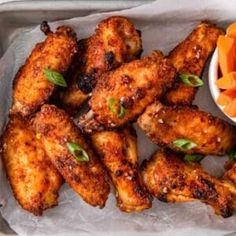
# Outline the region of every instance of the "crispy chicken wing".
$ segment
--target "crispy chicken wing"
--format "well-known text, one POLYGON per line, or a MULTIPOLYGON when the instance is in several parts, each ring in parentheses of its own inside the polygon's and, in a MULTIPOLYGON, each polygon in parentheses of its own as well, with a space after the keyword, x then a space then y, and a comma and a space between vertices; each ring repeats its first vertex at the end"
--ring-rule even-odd
POLYGON ((236 135, 235 128, 226 122, 207 113, 199 110, 193 107, 169 107, 161 105, 158 101, 147 107, 146 111, 139 117, 138 124, 141 128, 154 143, 161 145, 167 146, 172 149, 178 151, 182 151, 190 154, 194 153, 218 155, 223 155, 231 150, 236 145, 235 141, 236 135), (184 139, 193 142, 194 146, 184 149, 175 145, 174 142, 180 139, 184 139))
POLYGON ((142 113, 146 106, 153 102, 156 97, 161 97, 167 88, 171 86, 175 76, 175 70, 169 61, 163 57, 162 53, 158 51, 154 51, 152 54, 141 59, 123 65, 117 69, 106 74, 99 80, 89 103, 91 108, 88 114, 81 117, 79 122, 82 128, 89 132, 94 129, 100 128, 103 126, 107 128, 117 127, 135 119, 138 115, 142 113))
MULTIPOLYGON (((208 22, 204 21, 199 24, 191 33, 187 38, 173 49, 170 53, 168 57, 171 61, 179 74, 193 74, 199 76, 201 76, 206 62, 209 56, 213 51, 215 49, 217 40, 220 34, 225 34, 223 30, 208 22)), ((171 105, 184 104, 191 104, 194 99, 195 95, 197 91, 197 88, 189 86, 180 81, 180 80, 177 76, 177 80, 173 88, 170 89, 164 97, 163 102, 171 105)))
POLYGON ((46 152, 52 162, 64 178, 67 183, 88 203, 93 206, 98 206, 103 207, 107 199, 109 192, 109 184, 107 175, 104 168, 95 155, 93 151, 86 142, 85 139, 68 115, 62 110, 53 105, 44 105, 39 113, 37 113, 34 122, 36 133, 42 142, 46 152), (78 148, 73 152, 69 151, 68 144, 74 143, 78 148), (89 161, 81 161, 78 158, 82 155, 88 155, 89 161))
POLYGON ((55 33, 51 32, 48 25, 44 22, 43 29, 47 35, 47 37, 45 41, 37 44, 23 66, 19 70, 14 81, 13 88, 13 102, 11 110, 11 113, 19 113, 23 116, 29 115, 36 111, 42 105, 47 102, 49 98, 52 94, 56 86, 45 77, 44 73, 44 69, 48 68, 58 72, 64 74, 68 68, 77 49, 76 35, 74 31, 69 27, 65 26, 58 27, 55 33))
POLYGON ((21 206, 26 210, 36 215, 41 215, 44 210, 57 205, 58 192, 63 182, 63 179, 56 169, 51 163, 44 150, 42 143, 38 140, 36 138, 35 134, 29 121, 19 116, 11 116, 3 137, 2 158, 9 181, 15 197, 21 206))
POLYGON ((230 192, 231 192, 233 198, 232 201, 232 205, 235 212, 236 210, 236 166, 235 162, 231 162, 230 168, 227 168, 227 170, 224 175, 222 179, 222 183, 227 187, 228 187, 230 192))
POLYGON ((71 82, 69 88, 61 92, 59 96, 61 101, 63 104, 65 109, 70 112, 75 112, 80 105, 89 97, 89 95, 96 83, 103 73, 115 68, 126 62, 139 58, 142 51, 142 47, 141 36, 132 23, 126 18, 122 16, 112 16, 100 22, 97 27, 95 33, 91 37, 79 41, 79 47, 77 55, 72 64, 68 77, 71 82))
POLYGON ((120 131, 107 131, 95 132, 91 134, 92 141, 104 164, 107 168, 111 177, 113 183, 116 189, 116 193, 117 203, 118 207, 123 211, 127 212, 140 211, 151 207, 151 196, 143 185, 141 178, 139 174, 138 166, 137 145, 137 138, 134 130, 130 127, 120 131))
POLYGON ((224 217, 228 217, 232 215, 231 200, 231 195, 227 187, 224 186, 220 181, 206 173, 198 163, 185 163, 178 155, 171 152, 163 151, 159 151, 154 154, 150 160, 146 161, 142 164, 142 173, 143 179, 150 193, 152 194, 160 200, 166 202, 184 202, 188 201, 199 200, 213 207, 216 213, 224 217))

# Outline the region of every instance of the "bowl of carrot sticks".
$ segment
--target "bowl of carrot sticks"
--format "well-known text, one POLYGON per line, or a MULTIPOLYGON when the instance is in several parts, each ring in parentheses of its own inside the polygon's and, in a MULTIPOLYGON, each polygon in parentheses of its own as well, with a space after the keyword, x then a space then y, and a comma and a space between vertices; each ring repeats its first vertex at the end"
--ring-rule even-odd
POLYGON ((209 83, 210 91, 216 104, 224 114, 236 124, 236 22, 228 26, 226 30, 226 34, 219 36, 217 42, 217 46, 215 52, 214 52, 210 63, 209 72, 209 83))

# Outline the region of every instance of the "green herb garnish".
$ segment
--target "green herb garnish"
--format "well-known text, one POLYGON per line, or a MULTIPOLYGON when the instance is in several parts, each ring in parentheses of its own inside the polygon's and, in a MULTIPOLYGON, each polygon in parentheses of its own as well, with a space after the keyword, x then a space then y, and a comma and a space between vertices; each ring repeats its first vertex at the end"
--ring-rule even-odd
POLYGON ((229 159, 232 161, 236 161, 236 150, 232 150, 229 154, 229 159))
POLYGON ((80 145, 76 143, 69 142, 66 144, 69 151, 77 161, 84 162, 89 161, 89 157, 87 153, 80 145))
POLYGON ((179 77, 183 83, 187 85, 187 86, 194 87, 200 87, 204 85, 204 83, 197 75, 191 74, 181 74, 179 77))
POLYGON ((189 155, 191 154, 187 154, 184 156, 184 160, 190 162, 200 162, 203 158, 204 156, 199 154, 195 154, 189 155))
POLYGON ((63 76, 63 75, 56 71, 46 68, 45 68, 43 72, 44 72, 44 74, 46 77, 48 81, 52 82, 52 83, 62 87, 67 87, 67 84, 63 76))
POLYGON ((108 102, 109 109, 119 118, 123 118, 125 115, 125 109, 123 105, 121 104, 120 103, 120 102, 113 98, 110 98, 108 102))
POLYGON ((173 143, 175 146, 184 150, 189 150, 197 146, 197 144, 190 140, 186 139, 178 139, 173 142, 173 143))

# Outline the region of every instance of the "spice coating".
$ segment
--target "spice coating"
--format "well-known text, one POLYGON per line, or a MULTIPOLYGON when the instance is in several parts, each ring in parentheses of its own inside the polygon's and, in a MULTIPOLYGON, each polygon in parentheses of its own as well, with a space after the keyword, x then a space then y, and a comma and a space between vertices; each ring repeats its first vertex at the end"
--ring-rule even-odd
POLYGON ((45 41, 37 44, 34 48, 31 54, 27 59, 25 63, 19 70, 15 78, 13 86, 13 102, 11 110, 12 114, 18 113, 24 116, 30 115, 39 109, 41 105, 48 101, 50 97, 53 93, 56 87, 52 82, 48 81, 44 73, 44 69, 48 68, 63 74, 66 72, 77 50, 76 34, 70 27, 66 26, 61 26, 57 28, 56 33, 53 33, 47 29, 47 37, 45 41))
POLYGON ((226 122, 205 112, 199 110, 194 107, 187 107, 181 106, 169 107, 161 105, 158 101, 147 107, 146 111, 138 118, 138 125, 153 142, 160 145, 168 147, 176 151, 182 151, 189 154, 199 153, 205 155, 223 155, 229 152, 236 145, 235 142, 236 135, 235 128, 226 122), (185 139, 190 140, 196 144, 195 148, 183 150, 175 146, 173 142, 179 139, 185 139))
POLYGON ((139 172, 138 164, 137 143, 137 139, 136 134, 133 134, 134 130, 130 131, 131 127, 129 127, 122 130, 116 131, 106 131, 96 132, 92 133, 91 138, 94 146, 97 151, 100 155, 102 161, 108 170, 109 173, 116 190, 117 206, 123 211, 128 212, 141 211, 147 209, 151 207, 151 197, 144 186, 139 172))
POLYGON ((42 143, 37 139, 30 122, 18 115, 11 116, 3 136, 2 145, 2 158, 8 179, 15 197, 20 205, 26 210, 36 215, 42 215, 43 211, 57 205, 58 192, 63 182, 62 177, 50 161, 44 150, 42 143))
POLYGON ((106 171, 95 155, 93 151, 85 141, 80 132, 66 112, 53 105, 44 105, 39 113, 37 113, 34 123, 35 129, 43 143, 45 150, 51 161, 62 175, 67 183, 88 203, 93 206, 98 206, 103 207, 107 199, 110 190, 106 171), (77 143, 85 150, 89 157, 89 161, 83 162, 77 161, 69 151, 67 147, 67 143, 77 143))
MULTIPOLYGON (((219 36, 224 34, 223 30, 210 23, 206 21, 203 21, 195 28, 185 40, 178 45, 169 53, 168 58, 173 64, 177 70, 178 74, 193 74, 199 76, 201 76, 207 60, 210 55, 216 47, 216 43, 219 36)), ((169 90, 164 97, 162 101, 167 104, 172 105, 178 105, 176 104, 185 105, 189 105, 193 102, 195 95, 197 91, 197 88, 188 86, 181 82, 178 76, 174 87, 169 90)))
POLYGON ((112 16, 102 21, 97 25, 95 33, 91 37, 78 41, 78 52, 71 66, 68 76, 71 82, 68 89, 61 92, 59 96, 64 108, 71 113, 75 113, 82 103, 89 98, 89 94, 93 89, 97 81, 101 78, 102 74, 118 67, 122 64, 130 61, 139 58, 142 50, 142 42, 139 34, 130 20, 121 16, 112 16))
POLYGON ((228 217, 232 215, 231 199, 231 195, 227 187, 224 186, 220 181, 206 173, 198 163, 188 163, 181 160, 181 156, 169 151, 158 151, 152 156, 150 160, 146 160, 142 165, 142 173, 143 179, 149 191, 160 200, 166 202, 184 202, 196 200, 199 200, 213 207, 216 213, 224 217, 228 217))

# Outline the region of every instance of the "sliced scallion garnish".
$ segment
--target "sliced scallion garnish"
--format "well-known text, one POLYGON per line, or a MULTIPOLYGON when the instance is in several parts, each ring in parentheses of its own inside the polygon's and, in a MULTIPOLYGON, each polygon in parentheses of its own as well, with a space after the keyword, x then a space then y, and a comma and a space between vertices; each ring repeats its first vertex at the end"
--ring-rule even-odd
POLYGON ((200 79, 197 75, 191 74, 181 74, 179 77, 182 82, 188 86, 193 87, 200 87, 204 85, 204 83, 201 78, 200 79))
POLYGON ((67 84, 63 76, 63 75, 56 71, 46 68, 45 68, 43 72, 49 82, 50 81, 52 83, 62 87, 67 87, 67 84))
POLYGON ((183 150, 189 150, 197 146, 198 145, 194 142, 190 140, 186 139, 178 139, 174 141, 173 144, 177 147, 183 150))
POLYGON ((109 109, 119 118, 123 118, 125 115, 125 109, 123 105, 121 104, 120 103, 120 102, 113 98, 110 98, 108 102, 109 109))
POLYGON ((236 150, 232 150, 229 154, 229 159, 233 161, 236 161, 236 150))
POLYGON ((77 161, 84 162, 89 161, 89 157, 87 153, 79 144, 71 142, 69 142, 66 144, 69 151, 77 161))
POLYGON ((204 156, 199 154, 195 154, 189 155, 191 154, 187 154, 184 156, 184 160, 190 162, 200 162, 203 158, 204 156))

